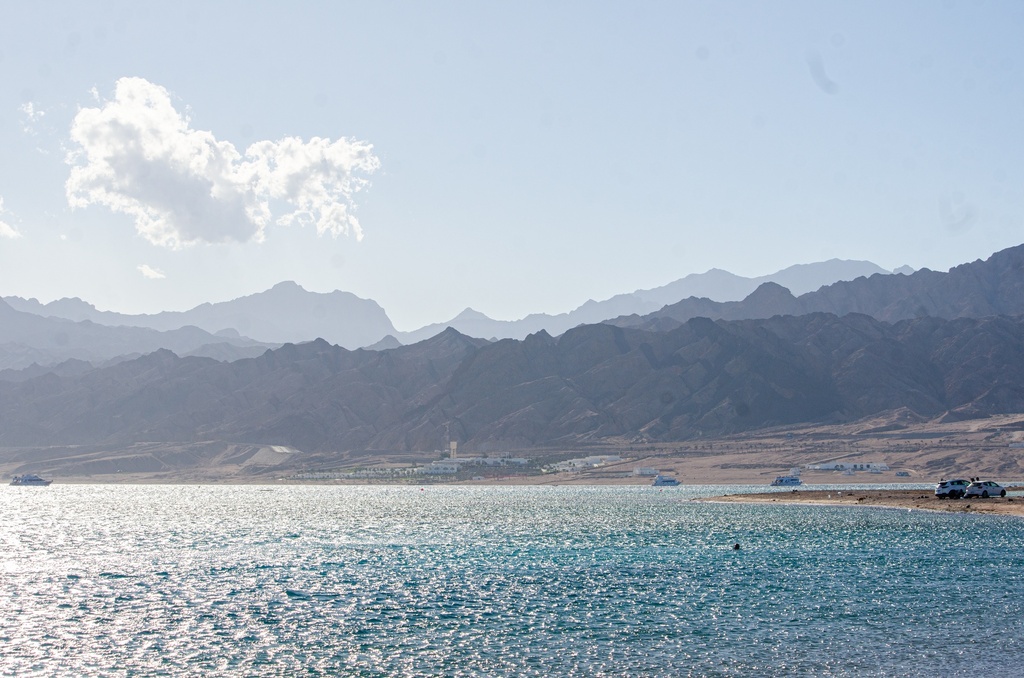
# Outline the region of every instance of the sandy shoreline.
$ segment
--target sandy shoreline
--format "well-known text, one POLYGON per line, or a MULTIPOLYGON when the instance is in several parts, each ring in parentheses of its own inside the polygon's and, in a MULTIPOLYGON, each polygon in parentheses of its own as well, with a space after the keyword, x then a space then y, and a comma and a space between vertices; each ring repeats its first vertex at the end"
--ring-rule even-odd
POLYGON ((102 445, 71 445, 34 448, 0 447, 0 478, 34 472, 57 483, 299 485, 404 483, 486 485, 648 485, 651 477, 635 473, 640 468, 675 476, 683 485, 742 485, 767 487, 774 478, 798 469, 805 486, 838 485, 933 485, 942 478, 982 477, 1004 484, 1024 484, 1024 412, 963 421, 923 421, 913 413, 903 410, 859 421, 833 425, 817 424, 787 426, 720 437, 668 442, 621 440, 575 448, 516 448, 499 452, 529 459, 529 468, 471 467, 457 477, 345 477, 349 473, 372 470, 409 469, 439 460, 440 451, 331 451, 278 453, 275 446, 221 441, 136 443, 109 449, 102 445), (609 457, 604 462, 553 473, 554 465, 573 458, 583 461, 593 455, 609 457))
POLYGON ((948 500, 936 498, 931 490, 834 490, 809 490, 801 489, 788 492, 774 492, 728 495, 718 497, 694 499, 700 501, 727 503, 763 503, 868 506, 960 513, 1007 515, 1024 517, 1024 497, 948 500))

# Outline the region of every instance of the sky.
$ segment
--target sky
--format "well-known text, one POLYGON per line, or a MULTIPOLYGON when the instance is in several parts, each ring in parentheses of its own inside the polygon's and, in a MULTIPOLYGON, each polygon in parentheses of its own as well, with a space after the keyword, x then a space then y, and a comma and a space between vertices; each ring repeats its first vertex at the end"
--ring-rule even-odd
POLYGON ((659 286, 715 267, 753 278, 796 264, 838 258, 943 270, 1024 242, 1024 5, 1014 1, 794 2, 262 2, 83 2, 5 3, 0 30, 0 296, 84 299, 104 310, 137 313, 178 310, 252 294, 289 279, 317 293, 340 289, 379 302, 400 331, 448 320, 469 306, 498 320, 569 311, 587 301, 659 286))

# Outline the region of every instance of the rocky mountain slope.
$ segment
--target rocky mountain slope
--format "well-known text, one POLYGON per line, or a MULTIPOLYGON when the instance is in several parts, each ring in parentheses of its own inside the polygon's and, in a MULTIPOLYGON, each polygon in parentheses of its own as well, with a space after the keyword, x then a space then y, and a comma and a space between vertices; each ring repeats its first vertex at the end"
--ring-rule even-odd
POLYGON ((765 283, 742 301, 720 303, 704 298, 688 298, 650 314, 620 317, 610 322, 618 326, 667 329, 695 317, 735 320, 823 312, 837 314, 860 313, 891 322, 923 316, 954 318, 1024 313, 1024 244, 995 253, 987 259, 961 265, 944 273, 923 269, 908 275, 877 275, 833 284, 799 296, 777 284, 765 283))
POLYGON ((545 333, 489 343, 448 330, 425 342, 384 351, 348 350, 321 341, 281 347, 255 358, 226 363, 202 358, 180 358, 166 350, 85 373, 48 374, 18 382, 0 382, 0 446, 7 448, 103 444, 112 448, 159 441, 176 446, 214 441, 259 446, 273 445, 328 455, 354 450, 408 451, 437 449, 443 446, 446 425, 463 450, 485 451, 613 440, 669 441, 806 422, 844 422, 903 407, 923 417, 952 419, 1024 411, 1024 319, 1007 317, 949 320, 927 317, 890 324, 866 316, 819 314, 730 322, 695 318, 670 331, 647 331, 596 325, 577 327, 556 339, 545 333))

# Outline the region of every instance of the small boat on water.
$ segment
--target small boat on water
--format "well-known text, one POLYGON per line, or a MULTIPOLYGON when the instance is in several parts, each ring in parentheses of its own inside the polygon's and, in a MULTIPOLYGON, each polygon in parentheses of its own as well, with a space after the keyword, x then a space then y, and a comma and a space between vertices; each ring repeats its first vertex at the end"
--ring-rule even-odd
POLYGON ((777 476, 770 484, 770 486, 798 486, 802 484, 800 477, 795 475, 787 475, 783 476, 777 476))
POLYGON ((10 484, 14 486, 47 486, 51 484, 53 480, 46 480, 35 474, 27 474, 14 476, 10 484))
POLYGON ((651 486, 676 486, 680 484, 680 481, 671 476, 659 474, 655 476, 651 486))

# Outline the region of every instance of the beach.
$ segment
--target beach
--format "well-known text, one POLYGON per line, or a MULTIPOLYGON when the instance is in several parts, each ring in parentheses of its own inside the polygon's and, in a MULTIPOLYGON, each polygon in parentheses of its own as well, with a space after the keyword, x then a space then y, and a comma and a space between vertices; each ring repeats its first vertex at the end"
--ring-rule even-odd
POLYGON ((762 503, 834 505, 886 507, 897 509, 924 510, 956 513, 1024 516, 1024 497, 949 500, 936 498, 931 490, 914 489, 882 490, 871 489, 835 490, 794 489, 789 491, 726 495, 707 499, 697 499, 693 501, 702 501, 757 504, 762 503))

